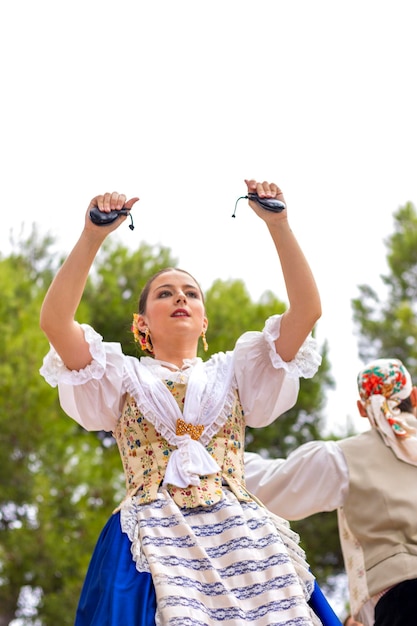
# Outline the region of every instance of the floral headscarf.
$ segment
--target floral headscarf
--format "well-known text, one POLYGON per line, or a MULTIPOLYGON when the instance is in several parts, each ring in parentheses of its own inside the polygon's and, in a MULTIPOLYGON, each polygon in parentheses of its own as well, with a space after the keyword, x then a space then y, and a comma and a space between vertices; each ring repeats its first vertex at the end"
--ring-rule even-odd
POLYGON ((368 364, 358 375, 357 380, 360 397, 372 426, 379 431, 387 446, 391 447, 398 459, 417 466, 417 420, 408 413, 402 413, 398 407, 401 402, 410 396, 413 386, 410 374, 399 359, 378 359, 368 364))

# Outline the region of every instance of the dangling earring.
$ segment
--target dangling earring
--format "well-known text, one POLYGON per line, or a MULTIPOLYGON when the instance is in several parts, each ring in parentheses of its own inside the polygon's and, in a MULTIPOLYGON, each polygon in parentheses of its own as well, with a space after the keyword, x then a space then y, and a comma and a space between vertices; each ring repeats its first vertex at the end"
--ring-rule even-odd
POLYGON ((137 313, 133 313, 133 320, 131 328, 132 334, 133 332, 135 342, 140 344, 142 350, 147 352, 153 355, 153 347, 149 331, 149 328, 144 331, 139 330, 138 324, 139 316, 137 313))
POLYGON ((140 341, 141 347, 143 351, 147 351, 148 353, 153 354, 153 347, 149 331, 149 329, 147 329, 143 332, 141 332, 140 337, 140 341))
POLYGON ((205 330, 203 328, 201 335, 203 346, 204 351, 207 352, 208 348, 208 344, 206 338, 205 330))

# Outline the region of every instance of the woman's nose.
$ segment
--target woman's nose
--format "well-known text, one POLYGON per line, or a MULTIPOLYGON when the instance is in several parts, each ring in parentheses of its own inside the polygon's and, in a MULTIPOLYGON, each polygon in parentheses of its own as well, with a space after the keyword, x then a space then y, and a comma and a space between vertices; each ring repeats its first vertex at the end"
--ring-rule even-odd
POLYGON ((184 293, 181 291, 180 293, 179 291, 176 297, 176 300, 177 302, 182 301, 186 301, 186 297, 184 293))

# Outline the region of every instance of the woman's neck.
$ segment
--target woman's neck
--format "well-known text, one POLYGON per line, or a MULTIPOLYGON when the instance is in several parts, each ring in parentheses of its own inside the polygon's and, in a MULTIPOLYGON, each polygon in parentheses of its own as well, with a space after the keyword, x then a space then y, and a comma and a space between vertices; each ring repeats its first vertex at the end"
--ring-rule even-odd
POLYGON ((184 364, 184 360, 187 359, 191 360, 197 356, 197 353, 195 349, 191 349, 187 350, 183 348, 171 349, 155 349, 154 345, 154 357, 159 360, 164 362, 174 365, 179 368, 182 368, 184 364))

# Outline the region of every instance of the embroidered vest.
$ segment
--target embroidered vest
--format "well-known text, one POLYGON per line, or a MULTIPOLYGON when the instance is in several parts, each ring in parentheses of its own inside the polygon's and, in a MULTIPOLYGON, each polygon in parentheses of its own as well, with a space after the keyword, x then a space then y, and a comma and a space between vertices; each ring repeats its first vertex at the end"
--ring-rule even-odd
MULTIPOLYGON (((138 503, 142 504, 151 502, 156 499, 156 495, 164 477, 170 454, 176 448, 169 444, 142 415, 133 397, 127 395, 121 417, 113 434, 117 442, 124 470, 126 482, 126 498, 136 496, 138 503)), ((239 500, 252 500, 244 485, 244 462, 243 458, 245 427, 243 411, 236 391, 231 413, 223 426, 211 440, 206 448, 222 470, 218 473, 200 477, 200 485, 181 488, 168 484, 168 490, 179 507, 191 508, 211 505, 220 500, 222 496, 222 482, 227 484, 239 500)), ((171 387, 171 383, 166 383, 182 411, 186 385, 178 383, 171 387)))

